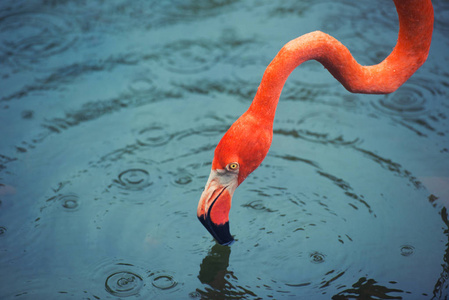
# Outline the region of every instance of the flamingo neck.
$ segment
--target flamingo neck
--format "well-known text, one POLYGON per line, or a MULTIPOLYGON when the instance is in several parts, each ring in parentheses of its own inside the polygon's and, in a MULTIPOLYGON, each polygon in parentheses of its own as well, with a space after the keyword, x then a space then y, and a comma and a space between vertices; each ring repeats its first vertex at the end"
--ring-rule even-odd
POLYGON ((405 82, 427 59, 430 46, 433 28, 433 8, 430 0, 394 0, 399 18, 399 32, 397 44, 389 56, 379 64, 371 66, 362 66, 355 60, 347 48, 336 39, 331 36, 319 31, 312 32, 299 37, 287 43, 278 53, 266 69, 257 92, 248 112, 262 120, 273 123, 278 101, 284 85, 291 72, 302 63, 309 60, 317 60, 349 91, 355 93, 384 94, 393 92, 405 82))

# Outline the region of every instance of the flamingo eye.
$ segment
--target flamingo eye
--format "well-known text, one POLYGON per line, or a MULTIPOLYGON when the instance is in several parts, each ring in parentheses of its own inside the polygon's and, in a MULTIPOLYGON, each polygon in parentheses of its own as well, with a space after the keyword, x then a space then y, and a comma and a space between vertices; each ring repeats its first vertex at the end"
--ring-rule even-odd
POLYGON ((237 163, 229 163, 231 164, 227 164, 229 165, 227 166, 229 170, 237 170, 239 168, 239 164, 237 163))

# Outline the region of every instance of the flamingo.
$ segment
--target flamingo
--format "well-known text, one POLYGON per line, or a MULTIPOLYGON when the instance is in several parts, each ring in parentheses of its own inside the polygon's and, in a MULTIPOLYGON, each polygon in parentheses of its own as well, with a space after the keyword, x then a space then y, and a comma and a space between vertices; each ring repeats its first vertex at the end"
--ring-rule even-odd
POLYGON ((229 214, 233 194, 236 189, 261 163, 268 153, 272 141, 273 131, 273 123, 277 106, 282 89, 291 72, 302 63, 309 60, 318 60, 350 93, 387 94, 395 91, 426 61, 430 47, 433 28, 433 8, 431 0, 394 0, 399 19, 399 31, 397 44, 387 58, 377 65, 365 66, 358 64, 346 47, 336 39, 318 30, 301 36, 285 44, 267 67, 252 103, 244 114, 238 118, 224 135, 216 147, 209 177, 198 204, 197 217, 220 245, 231 245, 234 240, 229 231, 229 214))

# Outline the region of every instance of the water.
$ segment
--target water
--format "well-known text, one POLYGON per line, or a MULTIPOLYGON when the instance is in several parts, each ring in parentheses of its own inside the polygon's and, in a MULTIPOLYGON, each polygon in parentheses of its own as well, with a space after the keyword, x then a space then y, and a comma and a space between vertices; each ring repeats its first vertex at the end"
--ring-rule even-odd
POLYGON ((353 95, 344 90, 318 63, 308 62, 293 72, 284 89, 277 112, 273 145, 264 163, 236 191, 230 216, 231 231, 237 242, 230 247, 218 246, 196 218, 196 206, 208 176, 215 146, 229 126, 250 104, 266 66, 285 42, 318 28, 340 39, 363 65, 381 61, 394 45, 397 33, 397 17, 391 1, 266 1, 262 0, 180 1, 41 1, 1 1, 0 15, 0 299, 270 299, 447 299, 449 292, 449 220, 446 208, 449 203, 449 84, 448 61, 449 5, 443 0, 435 1, 435 32, 428 62, 402 87, 392 95, 353 95))

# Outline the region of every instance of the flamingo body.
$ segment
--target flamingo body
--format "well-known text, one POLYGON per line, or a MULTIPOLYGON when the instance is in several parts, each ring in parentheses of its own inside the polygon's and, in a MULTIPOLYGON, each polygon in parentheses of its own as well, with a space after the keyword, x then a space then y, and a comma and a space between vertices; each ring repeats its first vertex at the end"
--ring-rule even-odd
POLYGON ((232 243, 233 239, 229 231, 229 214, 233 192, 245 179, 252 172, 259 166, 269 151, 273 134, 273 123, 277 106, 282 89, 288 77, 294 69, 304 62, 310 60, 317 60, 349 91, 355 93, 384 94, 393 92, 405 82, 426 61, 430 47, 433 28, 433 8, 430 0, 394 0, 398 14, 400 27, 397 44, 389 56, 379 64, 371 66, 362 66, 356 62, 348 49, 336 39, 320 31, 311 32, 288 42, 278 53, 266 69, 254 99, 247 111, 230 127, 216 147, 210 175, 198 204, 197 217, 220 244, 227 245, 232 243))

